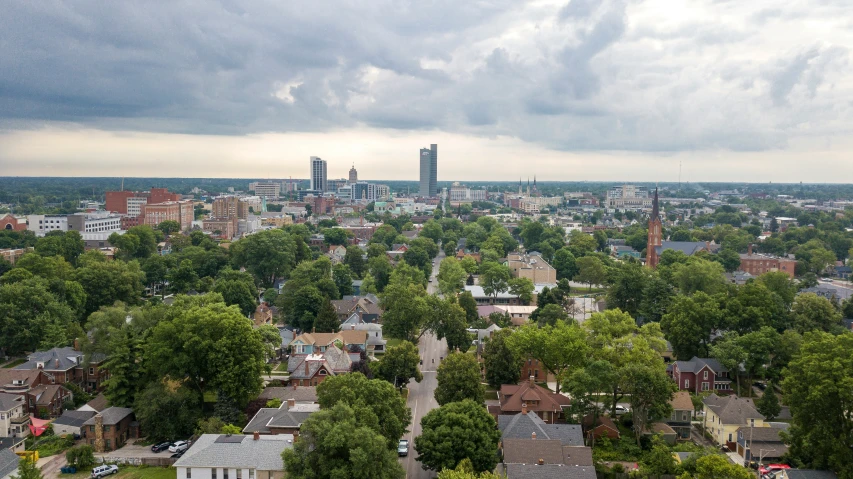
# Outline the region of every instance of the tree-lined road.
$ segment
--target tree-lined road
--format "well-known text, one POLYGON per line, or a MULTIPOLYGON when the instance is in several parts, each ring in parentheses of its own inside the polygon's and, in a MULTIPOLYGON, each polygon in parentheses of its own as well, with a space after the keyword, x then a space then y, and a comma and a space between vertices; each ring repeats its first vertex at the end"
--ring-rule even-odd
MULTIPOLYGON (((419 383, 412 380, 409 384, 409 394, 407 404, 412 412, 412 423, 409 433, 404 437, 410 441, 409 456, 400 458, 405 469, 407 479, 433 479, 437 473, 423 469, 420 462, 416 460, 417 454, 414 448, 414 440, 421 432, 420 422, 422 417, 439 405, 433 396, 437 386, 436 371, 442 357, 447 355, 447 346, 445 340, 438 340, 433 333, 425 333, 419 341, 419 349, 423 363, 420 368, 424 379, 419 383)), ((431 294, 437 293, 437 280, 438 266, 445 255, 440 251, 436 259, 431 277, 432 282, 428 283, 427 291, 431 294)))

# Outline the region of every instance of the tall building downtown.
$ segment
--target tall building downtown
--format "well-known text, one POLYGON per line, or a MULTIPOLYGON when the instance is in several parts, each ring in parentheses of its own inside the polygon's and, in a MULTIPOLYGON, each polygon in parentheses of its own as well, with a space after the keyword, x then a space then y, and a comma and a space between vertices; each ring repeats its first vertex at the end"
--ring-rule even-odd
POLYGON ((437 184, 437 144, 431 144, 429 149, 423 148, 420 151, 420 172, 419 195, 422 197, 434 197, 438 195, 437 184))

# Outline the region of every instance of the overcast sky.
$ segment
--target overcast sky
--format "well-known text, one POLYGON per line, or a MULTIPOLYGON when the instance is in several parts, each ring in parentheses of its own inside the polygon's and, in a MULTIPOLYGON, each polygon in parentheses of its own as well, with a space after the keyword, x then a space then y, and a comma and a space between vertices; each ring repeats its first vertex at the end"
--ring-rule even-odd
POLYGON ((783 1, 564 0, 560 1, 482 0, 236 1, 36 1, 0 2, 0 175, 78 176, 307 177, 309 155, 329 160, 329 177, 344 177, 353 163, 363 179, 418 179, 418 148, 439 144, 439 180, 512 180, 535 175, 542 180, 605 180, 678 181, 680 163, 684 181, 853 182, 853 80, 850 48, 853 44, 853 2, 839 0, 783 1))

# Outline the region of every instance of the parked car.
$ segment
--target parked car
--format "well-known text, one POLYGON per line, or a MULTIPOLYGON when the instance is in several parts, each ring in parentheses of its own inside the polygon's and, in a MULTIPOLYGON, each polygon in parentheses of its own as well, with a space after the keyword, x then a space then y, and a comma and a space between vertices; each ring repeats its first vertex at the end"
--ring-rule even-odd
POLYGON ((118 466, 114 465, 101 465, 103 466, 98 466, 92 469, 91 478, 96 479, 109 475, 116 474, 119 470, 118 466))
POLYGON ((756 387, 762 391, 764 391, 765 390, 767 386, 765 383, 761 382, 755 382, 754 385, 756 387))
POLYGON ((188 449, 189 445, 186 441, 178 441, 169 446, 168 448, 169 452, 175 453, 182 452, 188 449))
POLYGON ((170 442, 160 442, 162 443, 155 444, 151 446, 151 451, 155 453, 158 453, 169 449, 169 447, 173 444, 170 442))
POLYGON ((170 458, 172 458, 176 459, 182 457, 186 451, 180 451, 182 452, 178 452, 171 455, 170 458))
POLYGON ((618 415, 622 415, 627 413, 631 411, 627 407, 620 405, 616 405, 615 410, 615 414, 618 415))
POLYGON ((408 454, 409 444, 408 440, 402 439, 401 439, 398 444, 397 453, 398 451, 398 456, 407 456, 408 454))
POLYGON ((768 464, 770 465, 763 466, 759 468, 759 474, 763 475, 768 474, 786 469, 790 469, 790 466, 786 464, 768 464))

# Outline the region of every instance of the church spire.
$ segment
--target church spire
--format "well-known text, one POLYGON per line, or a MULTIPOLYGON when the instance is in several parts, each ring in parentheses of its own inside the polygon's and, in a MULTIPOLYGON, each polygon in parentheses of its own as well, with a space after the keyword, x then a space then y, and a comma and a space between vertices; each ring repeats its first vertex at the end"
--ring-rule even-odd
POLYGON ((650 219, 653 220, 659 218, 660 214, 659 209, 658 188, 656 187, 654 194, 653 201, 653 205, 652 214, 650 219))

